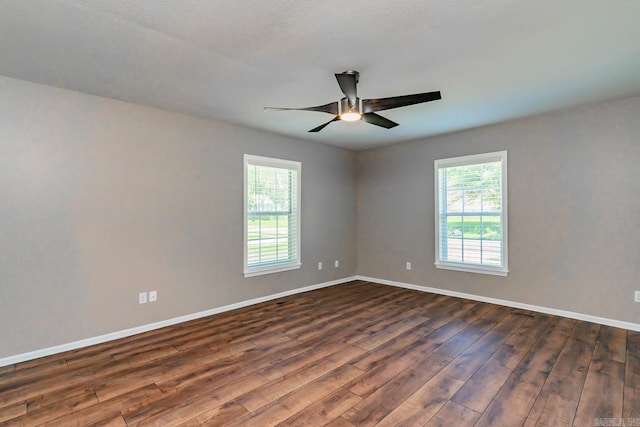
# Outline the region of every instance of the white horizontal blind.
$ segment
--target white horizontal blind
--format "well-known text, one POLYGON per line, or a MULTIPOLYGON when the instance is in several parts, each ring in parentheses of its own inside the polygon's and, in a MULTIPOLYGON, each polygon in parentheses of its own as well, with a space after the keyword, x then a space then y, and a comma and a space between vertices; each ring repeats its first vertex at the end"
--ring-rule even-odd
POLYGON ((507 269, 506 256, 506 152, 500 152, 440 160, 435 162, 436 178, 437 234, 436 249, 436 265, 440 267, 470 267, 471 271, 506 273, 507 269))
POLYGON ((285 270, 299 267, 299 236, 300 208, 299 201, 300 185, 300 163, 283 160, 245 155, 245 276, 285 270))

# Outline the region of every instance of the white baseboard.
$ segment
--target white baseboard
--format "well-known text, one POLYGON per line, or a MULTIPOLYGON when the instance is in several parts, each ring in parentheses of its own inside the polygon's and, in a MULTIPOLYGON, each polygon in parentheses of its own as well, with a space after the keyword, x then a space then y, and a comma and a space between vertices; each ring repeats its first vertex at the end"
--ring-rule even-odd
POLYGON ((521 309, 548 314, 590 322, 635 331, 640 331, 640 324, 606 318, 585 314, 534 305, 482 296, 443 289, 436 288, 370 277, 357 275, 355 279, 420 291, 433 293, 501 305, 521 309))
POLYGON ((0 358, 0 367, 35 359, 42 357, 77 349, 118 339, 149 331, 220 313, 244 307, 279 298, 356 280, 354 276, 317 284, 278 293, 207 310, 149 324, 68 343, 12 356, 0 358))

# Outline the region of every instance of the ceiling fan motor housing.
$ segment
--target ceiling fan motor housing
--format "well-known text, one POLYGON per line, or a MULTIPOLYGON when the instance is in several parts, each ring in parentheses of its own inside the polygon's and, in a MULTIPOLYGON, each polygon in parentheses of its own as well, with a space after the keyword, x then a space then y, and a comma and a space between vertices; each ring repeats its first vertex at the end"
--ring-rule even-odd
POLYGON ((359 81, 359 77, 360 73, 358 71, 352 70, 347 70, 342 73, 343 74, 351 75, 355 76, 355 80, 357 84, 359 81))
POLYGON ((361 111, 360 104, 361 106, 360 98, 356 98, 356 102, 354 106, 350 108, 348 99, 345 97, 340 100, 339 107, 339 115, 343 114, 347 112, 359 113, 360 114, 362 110, 361 111))

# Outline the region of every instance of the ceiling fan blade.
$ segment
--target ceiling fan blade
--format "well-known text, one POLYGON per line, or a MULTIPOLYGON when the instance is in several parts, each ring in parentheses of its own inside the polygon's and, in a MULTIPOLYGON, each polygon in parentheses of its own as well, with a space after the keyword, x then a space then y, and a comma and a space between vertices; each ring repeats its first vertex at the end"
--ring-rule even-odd
POLYGON ((323 112, 335 115, 337 115, 339 111, 338 108, 338 102, 333 102, 328 104, 318 106, 302 108, 290 108, 268 107, 264 107, 264 111, 286 111, 290 110, 303 111, 308 111, 323 112))
POLYGON ((329 124, 335 121, 337 121, 341 120, 339 116, 336 116, 335 118, 315 128, 308 131, 309 132, 318 132, 328 125, 329 124))
POLYGON ((374 99, 366 99, 362 101, 364 113, 369 113, 377 111, 402 107, 410 105, 432 101, 441 99, 441 95, 440 91, 408 95, 393 97, 374 99))
POLYGON ((372 124, 389 129, 399 125, 397 123, 392 121, 386 118, 375 113, 364 113, 361 118, 366 122, 372 124))
POLYGON ((347 98, 349 103, 349 109, 353 108, 357 103, 357 91, 358 73, 351 71, 346 71, 339 74, 334 74, 337 80, 341 90, 347 98))

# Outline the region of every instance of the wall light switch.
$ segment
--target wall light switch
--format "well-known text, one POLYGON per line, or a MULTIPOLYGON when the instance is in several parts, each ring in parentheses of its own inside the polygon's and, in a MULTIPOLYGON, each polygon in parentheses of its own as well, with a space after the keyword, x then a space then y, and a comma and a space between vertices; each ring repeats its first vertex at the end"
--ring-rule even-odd
POLYGON ((411 270, 412 266, 411 267, 411 262, 406 262, 406 270, 411 270))
POLYGON ((323 266, 322 262, 318 262, 318 270, 322 270, 323 266))
POLYGON ((149 302, 156 302, 157 300, 157 291, 153 290, 154 291, 149 291, 149 302))
POLYGON ((140 292, 139 295, 139 304, 143 304, 147 303, 147 292, 140 292))

